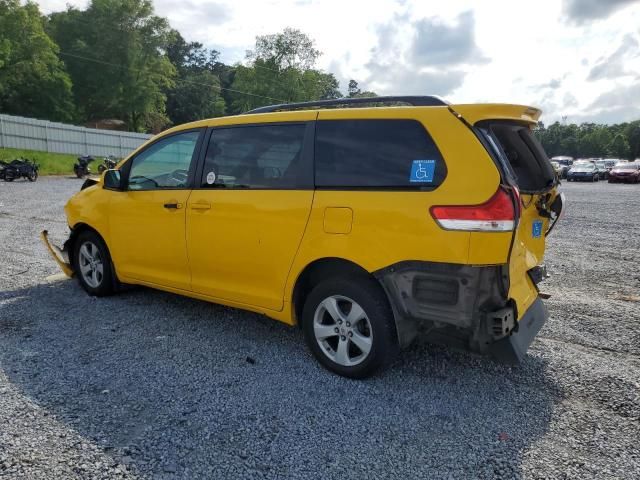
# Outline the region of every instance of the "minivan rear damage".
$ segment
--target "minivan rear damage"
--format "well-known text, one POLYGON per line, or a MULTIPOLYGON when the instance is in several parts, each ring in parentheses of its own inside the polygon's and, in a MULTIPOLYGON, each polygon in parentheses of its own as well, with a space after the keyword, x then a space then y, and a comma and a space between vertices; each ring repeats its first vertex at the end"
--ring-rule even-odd
POLYGON ((515 364, 523 359, 529 346, 547 318, 545 307, 540 299, 517 321, 518 313, 514 302, 508 300, 509 282, 508 265, 480 266, 423 262, 402 262, 373 273, 383 286, 391 302, 396 320, 396 327, 401 348, 405 348, 420 335, 429 341, 479 353, 487 353, 502 361, 515 364))
POLYGON ((431 208, 430 213, 441 228, 449 230, 462 230, 486 236, 508 231, 513 233, 507 263, 500 265, 466 265, 419 262, 405 262, 374 272, 383 285, 393 305, 400 347, 407 347, 421 332, 427 340, 481 353, 488 353, 500 360, 512 363, 522 361, 531 343, 546 321, 548 314, 536 285, 548 276, 543 261, 544 239, 555 225, 563 210, 564 196, 554 190, 558 184, 554 171, 542 147, 532 134, 531 127, 537 121, 539 110, 509 105, 505 110, 496 105, 494 118, 487 117, 485 108, 480 117, 476 116, 476 106, 453 106, 449 109, 473 131, 498 169, 501 180, 497 193, 483 204, 471 206, 457 205, 431 208), (464 117, 458 110, 466 111, 464 117))

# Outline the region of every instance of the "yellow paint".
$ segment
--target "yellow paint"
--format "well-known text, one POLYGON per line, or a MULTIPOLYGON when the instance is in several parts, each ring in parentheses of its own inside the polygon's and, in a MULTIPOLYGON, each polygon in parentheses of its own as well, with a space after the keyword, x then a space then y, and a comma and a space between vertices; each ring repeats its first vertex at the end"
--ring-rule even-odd
POLYGON ((290 324, 297 322, 291 308, 294 284, 306 266, 318 259, 333 257, 349 260, 372 272, 400 261, 413 260, 481 265, 510 263, 511 281, 510 296, 516 300, 520 316, 538 294, 525 273, 541 261, 544 251, 544 239, 531 239, 531 223, 538 217, 534 207, 524 209, 511 257, 507 259, 512 233, 475 233, 442 230, 428 213, 432 205, 467 205, 483 203, 495 193, 501 179, 492 160, 473 134, 452 112, 462 116, 469 122, 501 118, 535 123, 540 112, 529 107, 497 105, 454 105, 439 107, 353 108, 246 115, 205 120, 173 128, 149 141, 154 141, 167 134, 189 128, 244 124, 329 119, 416 119, 425 125, 446 160, 448 174, 442 185, 433 191, 229 190, 172 190, 121 192, 105 190, 100 183, 75 194, 65 207, 70 226, 87 224, 99 232, 109 247, 118 277, 124 282, 145 285, 184 295, 258 312, 290 324), (181 209, 165 209, 163 203, 180 203, 181 209))

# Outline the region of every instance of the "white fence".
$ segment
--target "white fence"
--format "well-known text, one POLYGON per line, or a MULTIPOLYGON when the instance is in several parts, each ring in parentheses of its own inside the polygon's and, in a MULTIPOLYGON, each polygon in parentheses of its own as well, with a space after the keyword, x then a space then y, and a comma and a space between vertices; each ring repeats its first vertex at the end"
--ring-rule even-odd
POLYGON ((151 137, 151 135, 136 133, 86 128, 60 123, 15 116, 0 114, 0 147, 32 150, 79 155, 86 154, 96 156, 114 155, 121 158, 127 155, 151 137))

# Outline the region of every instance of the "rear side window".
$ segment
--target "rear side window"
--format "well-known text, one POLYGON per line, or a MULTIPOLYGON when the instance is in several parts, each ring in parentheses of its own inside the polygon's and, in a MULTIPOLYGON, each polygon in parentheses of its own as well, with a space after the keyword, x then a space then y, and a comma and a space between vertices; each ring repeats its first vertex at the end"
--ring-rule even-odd
POLYGON ((490 125, 490 133, 502 150, 507 160, 519 188, 524 191, 539 191, 547 189, 555 183, 555 172, 542 146, 532 133, 528 126, 510 123, 495 123, 490 125))
POLYGON ((316 129, 315 160, 315 185, 320 188, 404 188, 433 189, 442 183, 446 174, 446 166, 436 145, 420 122, 413 120, 323 120, 317 122, 316 129))
MULTIPOLYGON (((266 189, 286 189, 302 187, 309 176, 308 168, 304 167, 303 150, 306 124, 240 126, 213 129, 207 150, 201 183, 201 188, 243 188, 266 189)), ((306 181, 306 186, 311 182, 306 181)))

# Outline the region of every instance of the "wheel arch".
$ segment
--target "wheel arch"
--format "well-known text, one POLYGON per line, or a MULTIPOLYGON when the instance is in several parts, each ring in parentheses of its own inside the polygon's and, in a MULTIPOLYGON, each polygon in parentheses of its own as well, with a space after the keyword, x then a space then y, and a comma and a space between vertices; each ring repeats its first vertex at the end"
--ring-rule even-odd
POLYGON ((86 223, 82 222, 77 222, 73 227, 69 227, 71 232, 69 237, 65 243, 64 247, 67 252, 72 253, 74 246, 75 242, 80 234, 84 232, 89 231, 94 233, 98 235, 108 248, 105 238, 97 229, 86 223))
MULTIPOLYGON (((374 280, 379 283, 371 273, 361 266, 354 262, 340 257, 326 257, 317 259, 306 265, 299 274, 294 285, 291 298, 292 304, 292 313, 294 324, 301 325, 302 312, 306 298, 313 288, 321 281, 332 277, 354 275, 360 275, 374 280)), ((381 288, 387 298, 386 292, 381 288)))

